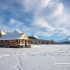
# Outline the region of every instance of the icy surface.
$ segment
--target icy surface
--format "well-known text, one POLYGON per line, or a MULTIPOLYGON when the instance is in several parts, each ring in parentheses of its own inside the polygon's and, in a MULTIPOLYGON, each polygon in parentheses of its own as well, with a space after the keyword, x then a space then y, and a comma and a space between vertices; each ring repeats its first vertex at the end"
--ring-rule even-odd
POLYGON ((70 70, 70 65, 53 65, 56 63, 70 63, 70 45, 32 45, 32 48, 0 48, 0 70, 70 70))

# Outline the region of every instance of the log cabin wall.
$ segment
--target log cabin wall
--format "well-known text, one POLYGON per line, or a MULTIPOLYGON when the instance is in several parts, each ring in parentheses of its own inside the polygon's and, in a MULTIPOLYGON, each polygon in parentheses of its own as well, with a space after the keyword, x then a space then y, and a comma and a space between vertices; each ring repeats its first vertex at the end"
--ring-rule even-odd
POLYGON ((0 40, 0 46, 24 46, 23 41, 25 41, 25 45, 29 45, 29 43, 30 45, 29 40, 19 39, 15 40, 0 40))
POLYGON ((0 40, 0 45, 4 46, 8 46, 6 45, 10 46, 14 45, 17 46, 15 45, 20 45, 20 41, 18 40, 0 40))
POLYGON ((26 45, 28 45, 28 41, 26 39, 26 45))

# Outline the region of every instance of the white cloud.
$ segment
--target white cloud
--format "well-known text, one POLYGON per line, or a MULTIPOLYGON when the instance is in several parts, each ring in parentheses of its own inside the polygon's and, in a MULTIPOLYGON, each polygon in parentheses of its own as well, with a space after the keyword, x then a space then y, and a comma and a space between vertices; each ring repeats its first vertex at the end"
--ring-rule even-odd
POLYGON ((63 3, 58 3, 54 5, 52 9, 54 10, 51 10, 53 18, 54 17, 60 15, 62 13, 63 9, 64 8, 63 3))
POLYGON ((10 22, 10 24, 14 24, 16 21, 13 19, 11 19, 10 22))
POLYGON ((6 27, 6 30, 7 30, 11 28, 11 30, 17 29, 18 27, 18 29, 26 32, 29 33, 29 32, 34 33, 34 32, 40 36, 44 36, 48 37, 46 36, 61 35, 68 35, 66 36, 70 35, 70 12, 67 12, 70 10, 66 9, 65 4, 59 1, 58 3, 58 0, 54 1, 56 0, 24 0, 18 1, 20 0, 11 1, 11 2, 8 0, 8 3, 4 2, 5 3, 1 2, 0 7, 1 11, 0 12, 5 11, 3 10, 8 10, 11 14, 13 17, 11 17, 12 19, 11 18, 7 25, 2 24, 2 23, 6 22, 3 20, 3 22, 1 20, 0 23, 1 23, 0 29, 3 29, 1 26, 5 27, 4 30, 5 30, 6 27), (14 19, 14 18, 18 18, 24 21, 21 21, 23 22, 16 20, 18 19, 14 19), (15 3, 19 5, 17 7, 15 4, 15 3), (6 6, 3 5, 5 4, 6 6))
POLYGON ((59 34, 60 35, 65 35, 69 36, 70 34, 70 30, 64 29, 66 28, 61 28, 59 34))
POLYGON ((35 6, 36 6, 37 0, 23 0, 23 5, 25 9, 25 12, 28 12, 34 10, 35 6))
POLYGON ((8 32, 6 31, 11 31, 9 27, 3 24, 0 24, 0 30, 4 31, 8 32))
POLYGON ((47 23, 48 22, 42 19, 40 19, 33 21, 34 23, 33 24, 42 28, 45 28, 47 32, 48 31, 54 31, 55 29, 55 28, 51 26, 47 23))
POLYGON ((49 37, 53 35, 52 33, 45 32, 41 31, 38 31, 37 33, 36 31, 36 35, 44 37, 49 37))
POLYGON ((22 29, 24 32, 28 32, 32 29, 24 25, 22 29))
POLYGON ((68 22, 69 22, 69 13, 65 10, 63 3, 53 2, 52 4, 51 1, 48 2, 47 6, 45 6, 46 8, 40 8, 40 10, 37 8, 34 16, 34 18, 32 23, 33 25, 36 26, 40 28, 40 30, 42 30, 41 32, 39 31, 39 33, 37 32, 38 36, 40 34, 41 36, 53 36, 53 35, 67 35, 67 36, 70 35, 70 33, 69 32, 70 30, 66 28, 70 27, 70 26, 68 22), (42 30, 43 28, 45 28, 45 30, 42 30), (48 4, 50 4, 48 5, 48 4), (38 9, 38 11, 37 10, 38 9), (68 24, 68 25, 67 24, 68 24), (68 25, 69 25, 69 26, 68 25), (42 34, 41 33, 42 33, 42 34), (46 35, 47 34, 47 35, 46 35))
POLYGON ((40 9, 41 7, 41 9, 46 7, 50 4, 48 3, 52 0, 38 0, 39 5, 38 5, 40 9))
POLYGON ((10 19, 9 23, 8 21, 9 26, 14 27, 16 29, 22 26, 24 23, 16 20, 14 19, 10 19))

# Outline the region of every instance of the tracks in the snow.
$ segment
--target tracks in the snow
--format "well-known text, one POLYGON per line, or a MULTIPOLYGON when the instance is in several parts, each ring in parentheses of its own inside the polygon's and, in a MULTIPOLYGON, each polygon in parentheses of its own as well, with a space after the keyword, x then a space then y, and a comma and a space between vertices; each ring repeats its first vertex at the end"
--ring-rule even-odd
POLYGON ((22 62, 21 58, 20 57, 19 55, 18 60, 18 64, 16 68, 18 69, 16 70, 21 70, 22 62))

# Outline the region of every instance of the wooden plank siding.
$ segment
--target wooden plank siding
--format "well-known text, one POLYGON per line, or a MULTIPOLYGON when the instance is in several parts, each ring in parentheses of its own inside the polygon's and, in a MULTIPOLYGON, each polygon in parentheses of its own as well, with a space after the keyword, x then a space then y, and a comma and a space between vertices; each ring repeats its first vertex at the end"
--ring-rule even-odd
POLYGON ((30 45, 29 40, 25 40, 26 42, 26 44, 24 45, 23 43, 24 39, 18 39, 16 40, 0 40, 0 46, 19 46, 19 48, 22 46, 29 45, 30 45))

